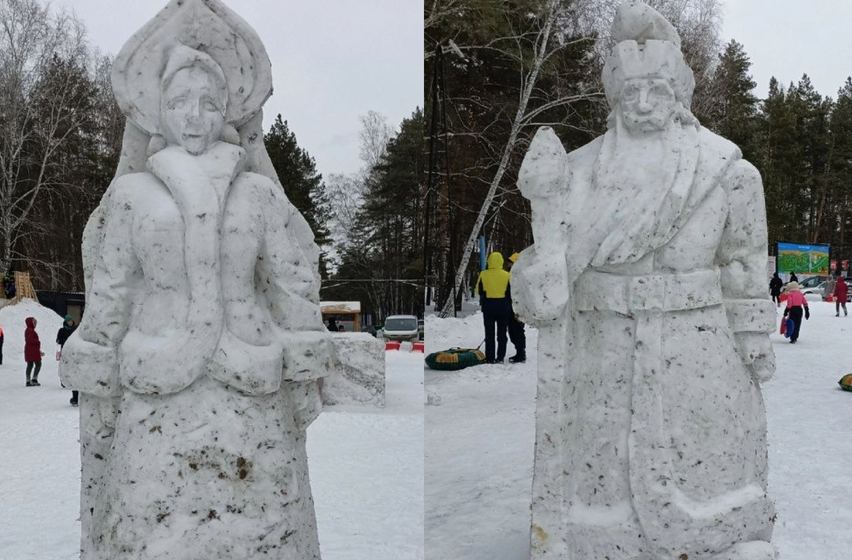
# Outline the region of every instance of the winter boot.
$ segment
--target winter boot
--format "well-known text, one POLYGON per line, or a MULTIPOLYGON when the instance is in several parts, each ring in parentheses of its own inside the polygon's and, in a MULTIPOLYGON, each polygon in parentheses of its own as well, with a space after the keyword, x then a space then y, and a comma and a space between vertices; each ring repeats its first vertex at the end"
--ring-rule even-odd
POLYGON ((517 354, 509 358, 509 362, 514 364, 515 363, 523 363, 527 360, 524 354, 517 354))
POLYGON ((31 382, 31 385, 34 386, 40 386, 40 383, 39 383, 37 378, 33 378, 31 382))

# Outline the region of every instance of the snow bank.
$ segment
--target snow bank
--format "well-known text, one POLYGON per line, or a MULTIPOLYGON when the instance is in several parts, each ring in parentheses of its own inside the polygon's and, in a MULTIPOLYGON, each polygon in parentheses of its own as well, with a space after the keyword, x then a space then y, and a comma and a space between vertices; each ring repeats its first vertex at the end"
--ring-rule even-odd
POLYGON ((37 321, 36 331, 39 336, 42 350, 45 354, 43 361, 43 370, 48 363, 53 363, 55 368, 55 353, 58 347, 55 343, 57 333, 63 323, 63 318, 52 310, 42 306, 36 301, 29 299, 23 299, 18 303, 0 308, 0 325, 3 329, 5 337, 3 349, 3 357, 4 363, 25 365, 23 353, 24 349, 24 332, 26 328, 25 321, 27 317, 34 317, 37 321))
MULTIPOLYGON (((357 411, 337 408, 322 414, 308 429, 308 456, 323 560, 420 560, 424 559, 423 528, 423 354, 407 352, 388 352, 386 356, 386 406, 382 408, 360 406, 357 411)), ((0 412, 0 556, 0 560, 79 560, 80 450, 78 440, 78 410, 69 405, 70 391, 61 389, 56 374, 57 366, 53 357, 55 334, 63 320, 50 311, 25 302, 15 309, 0 309, 0 325, 15 339, 4 348, 12 359, 0 366, 0 394, 4 395, 0 412), (24 318, 31 315, 39 318, 39 331, 47 355, 40 377, 43 387, 25 387, 22 348, 13 350, 12 344, 21 344, 24 318)))
MULTIPOLYGON (((426 371, 426 390, 433 405, 426 408, 426 534, 427 560, 515 560, 528 557, 536 379, 536 353, 531 351, 526 365, 485 365, 456 372, 426 371)), ((852 486, 848 484, 852 453, 852 393, 841 391, 836 382, 845 373, 852 372, 852 318, 834 318, 834 304, 813 301, 810 320, 804 322, 799 340, 793 346, 777 333, 771 336, 778 363, 776 377, 764 386, 769 436, 769 493, 776 503, 777 519, 773 540, 783 560, 847 560, 852 542, 852 486)), ((427 318, 427 345, 431 351, 452 346, 476 346, 482 338, 481 314, 461 319, 427 318)), ((527 328, 529 349, 536 348, 536 330, 527 328)))

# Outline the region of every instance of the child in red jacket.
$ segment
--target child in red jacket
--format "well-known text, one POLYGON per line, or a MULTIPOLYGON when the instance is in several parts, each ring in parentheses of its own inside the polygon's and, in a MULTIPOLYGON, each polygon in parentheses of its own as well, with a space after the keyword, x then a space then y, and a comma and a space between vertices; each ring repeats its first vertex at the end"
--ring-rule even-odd
POLYGON ((40 340, 35 330, 37 322, 34 317, 27 317, 26 322, 24 356, 27 364, 26 375, 26 386, 40 386, 38 380, 38 376, 41 366, 41 360, 44 354, 41 350, 40 345, 40 340))

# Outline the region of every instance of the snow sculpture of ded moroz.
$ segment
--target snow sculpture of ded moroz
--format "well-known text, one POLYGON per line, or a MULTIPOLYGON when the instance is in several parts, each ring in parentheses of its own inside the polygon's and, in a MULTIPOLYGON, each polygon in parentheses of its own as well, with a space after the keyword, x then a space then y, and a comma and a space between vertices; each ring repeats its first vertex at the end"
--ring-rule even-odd
POLYGON ((320 559, 305 449, 305 429, 320 411, 319 382, 336 362, 318 308, 318 251, 307 223, 286 198, 263 145, 261 107, 271 93, 271 65, 256 32, 218 0, 174 0, 128 41, 115 61, 112 78, 115 95, 128 119, 118 173, 84 232, 87 305, 83 321, 62 352, 61 377, 65 385, 81 391, 82 501, 82 560, 320 559))
POLYGON ((690 111, 694 77, 684 60, 676 31, 661 15, 638 1, 620 5, 612 31, 616 43, 604 66, 603 79, 611 113, 606 134, 567 155, 551 128, 539 129, 522 166, 518 185, 532 204, 535 245, 524 252, 512 271, 516 311, 540 328, 536 442, 532 516, 532 558, 539 560, 768 560, 776 557, 770 541, 775 511, 767 493, 766 419, 760 387, 775 371, 769 336, 776 314, 764 291, 768 248, 761 176, 735 145, 700 126, 690 111))

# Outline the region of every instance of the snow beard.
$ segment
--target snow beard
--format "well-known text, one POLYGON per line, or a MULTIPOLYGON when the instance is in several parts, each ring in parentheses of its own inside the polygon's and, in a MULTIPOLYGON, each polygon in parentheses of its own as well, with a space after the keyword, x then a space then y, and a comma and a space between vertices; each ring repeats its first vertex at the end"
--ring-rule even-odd
POLYGON ((657 133, 633 134, 626 129, 621 108, 614 110, 598 156, 593 177, 595 209, 585 214, 600 221, 596 226, 603 238, 591 262, 594 267, 635 262, 667 243, 677 231, 677 227, 685 218, 684 213, 694 179, 699 152, 698 122, 681 106, 672 115, 666 127, 657 133))

